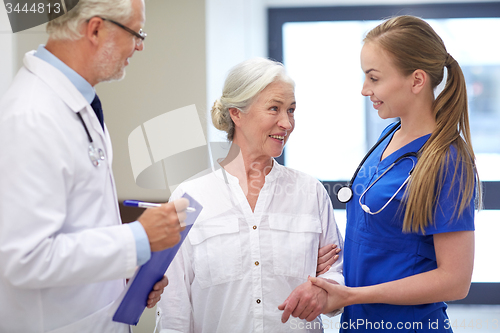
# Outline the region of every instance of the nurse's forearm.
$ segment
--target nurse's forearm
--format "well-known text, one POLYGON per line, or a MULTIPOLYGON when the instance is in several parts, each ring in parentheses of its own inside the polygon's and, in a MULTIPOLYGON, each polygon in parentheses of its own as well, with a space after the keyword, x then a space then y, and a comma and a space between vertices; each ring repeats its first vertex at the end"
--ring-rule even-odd
POLYGON ((474 234, 471 230, 434 235, 434 241, 438 268, 428 272, 422 273, 402 279, 381 284, 364 287, 352 288, 340 286, 334 286, 325 282, 314 282, 321 279, 311 278, 314 283, 328 291, 329 297, 328 306, 324 309, 324 313, 340 307, 354 304, 373 303, 380 303, 400 305, 410 305, 423 304, 441 301, 447 301, 464 298, 468 294, 472 273, 474 250, 474 234))
POLYGON ((462 231, 434 235, 434 241, 437 263, 437 269, 398 280, 374 286, 352 289, 354 303, 381 303, 403 305, 412 305, 461 299, 467 296, 471 280, 474 255, 474 231, 462 231))
POLYGON ((413 305, 461 299, 467 295, 470 284, 470 280, 464 283, 458 279, 446 276, 447 274, 438 269, 402 279, 368 287, 350 288, 348 304, 376 303, 380 303, 400 305, 413 305))

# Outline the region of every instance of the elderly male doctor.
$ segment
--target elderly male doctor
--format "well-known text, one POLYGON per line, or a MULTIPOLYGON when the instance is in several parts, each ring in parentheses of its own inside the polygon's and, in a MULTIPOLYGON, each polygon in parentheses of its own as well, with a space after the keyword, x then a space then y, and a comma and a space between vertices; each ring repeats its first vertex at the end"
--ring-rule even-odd
MULTIPOLYGON (((158 251, 174 245, 180 240, 180 221, 185 220, 186 199, 145 211, 136 222, 128 225, 121 224, 111 166, 112 154, 110 140, 93 86, 100 82, 123 78, 129 57, 143 49, 144 0, 80 0, 78 5, 67 14, 48 24, 49 39, 46 45, 26 54, 24 64, 0 104, 0 268, 0 333, 24 332, 89 332, 96 333, 129 332, 130 326, 112 321, 110 307, 123 290, 126 278, 131 277, 137 266, 149 260, 151 251, 158 251)), ((156 304, 166 282, 164 278, 150 295, 150 305, 156 304)))

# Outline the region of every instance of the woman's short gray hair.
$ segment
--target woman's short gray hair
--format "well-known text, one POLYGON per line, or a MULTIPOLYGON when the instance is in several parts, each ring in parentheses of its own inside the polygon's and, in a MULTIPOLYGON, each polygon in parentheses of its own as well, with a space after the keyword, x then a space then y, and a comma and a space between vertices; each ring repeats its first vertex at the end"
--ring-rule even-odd
POLYGON ((211 111, 212 121, 216 128, 227 133, 228 140, 232 141, 234 134, 234 124, 229 113, 229 108, 236 108, 245 113, 256 96, 266 88, 270 84, 277 81, 288 83, 294 88, 296 83, 288 76, 282 63, 259 57, 247 60, 233 67, 229 72, 224 84, 223 93, 221 97, 215 101, 211 111))
MULTIPOLYGON (((104 1, 100 0, 79 0, 77 5, 67 13, 59 17, 49 21, 47 27, 47 31, 52 39, 61 40, 79 40, 82 36, 80 29, 82 24, 87 21, 96 16, 112 19, 119 22, 125 22, 131 19, 133 14, 132 5, 132 0, 108 0, 104 1)), ((76 0, 71 0, 65 2, 68 3, 76 0)))

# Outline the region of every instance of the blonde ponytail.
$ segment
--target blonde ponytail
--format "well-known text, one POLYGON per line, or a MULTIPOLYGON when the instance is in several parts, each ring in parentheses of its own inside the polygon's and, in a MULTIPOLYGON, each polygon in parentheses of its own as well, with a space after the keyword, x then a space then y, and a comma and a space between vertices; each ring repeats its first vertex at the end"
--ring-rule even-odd
POLYGON ((423 147, 422 152, 406 191, 406 205, 403 226, 404 232, 425 232, 426 227, 434 223, 439 196, 450 194, 441 192, 445 181, 448 176, 446 166, 454 159, 455 168, 452 178, 452 184, 457 184, 460 188, 458 201, 453 217, 460 217, 468 206, 477 188, 476 198, 479 204, 481 199, 480 183, 475 165, 475 156, 472 148, 468 116, 467 97, 465 79, 458 63, 447 51, 442 40, 426 22, 416 17, 404 15, 390 19, 375 28, 367 34, 365 41, 376 42, 392 55, 394 62, 404 75, 409 75, 417 69, 423 70, 429 75, 433 90, 442 81, 445 67, 448 72, 445 88, 434 101, 433 107, 436 123, 436 127, 431 136, 423 147))

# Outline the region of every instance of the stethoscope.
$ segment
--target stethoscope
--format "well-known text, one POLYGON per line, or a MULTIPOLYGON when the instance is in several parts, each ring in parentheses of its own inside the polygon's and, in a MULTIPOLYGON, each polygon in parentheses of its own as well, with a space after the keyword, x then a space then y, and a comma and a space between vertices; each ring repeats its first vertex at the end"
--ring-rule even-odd
POLYGON ((373 215, 380 213, 394 198, 409 181, 411 177, 411 174, 415 166, 415 161, 409 157, 414 157, 418 159, 417 153, 413 152, 408 153, 404 154, 397 159, 374 181, 366 188, 359 198, 359 203, 362 209, 367 213, 373 215), (405 158, 409 158, 413 164, 411 168, 408 173, 408 177, 406 179, 398 189, 392 196, 385 204, 382 208, 375 212, 371 212, 370 208, 365 204, 362 203, 362 198, 371 187, 382 177, 390 170, 400 161, 405 158))
MULTIPOLYGON (((374 215, 380 213, 394 198, 409 181, 411 177, 411 174, 415 166, 415 161, 409 157, 415 157, 418 159, 418 152, 411 152, 402 155, 391 164, 377 179, 366 188, 359 198, 359 203, 362 209, 367 213, 374 215), (413 165, 406 180, 404 182, 394 194, 382 208, 375 212, 371 212, 370 208, 366 205, 361 202, 362 198, 366 193, 374 184, 400 161, 405 158, 410 158, 411 162, 412 160, 413 165)), ((358 166, 352 178, 345 186, 341 187, 337 193, 337 197, 340 202, 345 203, 349 202, 353 196, 352 185, 360 170, 366 160, 377 147, 390 135, 399 128, 401 123, 400 120, 397 124, 380 139, 375 143, 364 157, 358 166)))
POLYGON ((83 119, 79 111, 77 114, 87 134, 89 142, 88 153, 92 164, 96 167, 97 167, 105 160, 105 156, 103 150, 100 148, 95 148, 93 141, 93 140, 83 119))

